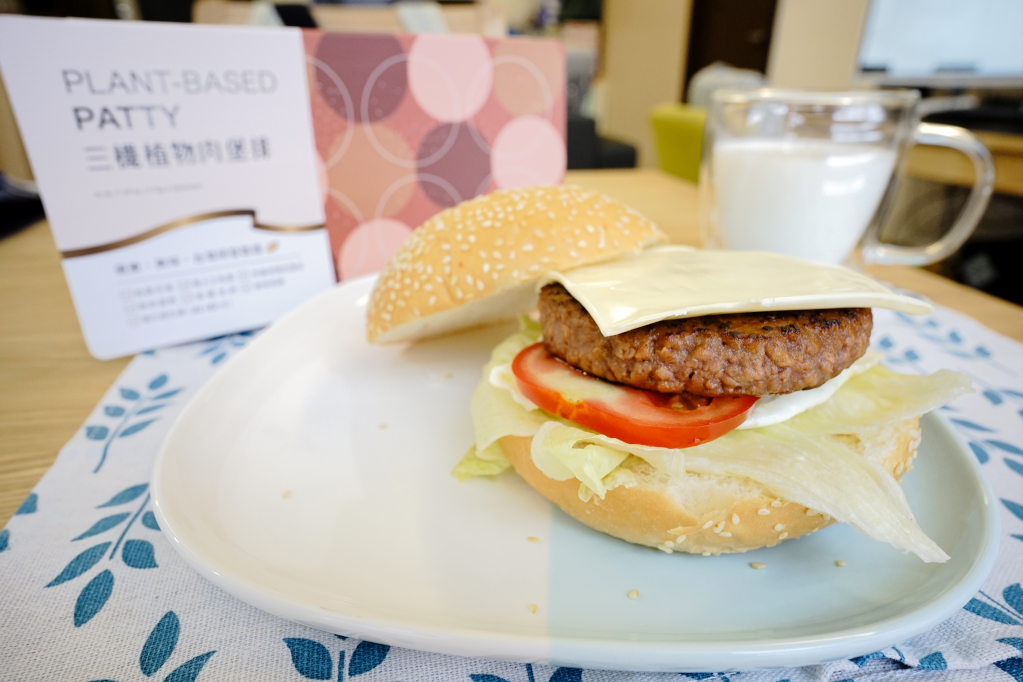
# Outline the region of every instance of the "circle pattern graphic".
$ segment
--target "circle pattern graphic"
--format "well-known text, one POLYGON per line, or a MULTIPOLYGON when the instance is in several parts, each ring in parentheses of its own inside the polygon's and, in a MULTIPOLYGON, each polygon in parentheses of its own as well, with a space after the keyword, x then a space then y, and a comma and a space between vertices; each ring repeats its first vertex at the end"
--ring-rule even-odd
POLYGON ((383 209, 386 213, 378 214, 379 199, 393 186, 404 179, 415 180, 414 166, 415 154, 398 133, 382 125, 357 125, 346 154, 333 166, 328 169, 328 176, 332 188, 350 198, 351 203, 358 209, 360 221, 378 217, 391 217, 405 205, 414 190, 414 182, 407 183, 393 192, 383 209), (378 147, 384 147, 390 156, 404 160, 403 164, 395 164, 378 153, 378 147))
POLYGON ((564 134, 565 108, 563 48, 555 41, 516 38, 495 39, 472 35, 384 35, 311 32, 303 33, 316 146, 321 162, 318 167, 321 185, 326 177, 325 208, 328 232, 341 279, 379 270, 412 229, 440 210, 496 188, 558 183, 563 175, 566 161, 564 134))
POLYGON ((360 276, 381 270, 404 240, 412 233, 412 228, 399 221, 391 219, 375 219, 363 223, 348 235, 340 250, 338 259, 340 275, 344 279, 360 276))
POLYGON ((534 116, 524 116, 513 119, 497 134, 491 154, 491 164, 493 179, 500 189, 528 186, 556 184, 562 181, 566 164, 566 153, 565 142, 558 130, 546 119, 534 116))
POLYGON ((549 117, 554 114, 553 109, 556 100, 555 93, 564 92, 566 79, 563 47, 555 41, 527 39, 515 41, 502 41, 494 51, 494 95, 504 108, 515 116, 530 115, 549 117))
POLYGON ((417 157, 420 161, 419 179, 422 190, 433 202, 442 207, 449 207, 485 191, 490 181, 490 158, 488 153, 477 144, 469 124, 460 125, 447 123, 439 125, 424 137, 417 152, 417 157), (448 152, 427 166, 423 161, 436 156, 437 150, 445 146, 451 134, 451 128, 456 128, 456 137, 448 152))
POLYGON ((405 55, 401 44, 395 37, 366 34, 341 34, 325 33, 318 45, 315 58, 326 67, 316 69, 316 87, 327 104, 347 119, 362 122, 377 122, 389 116, 398 106, 407 92, 408 84, 404 59, 394 61, 376 77, 368 93, 366 88, 371 76, 380 65, 391 58, 405 55))
POLYGON ((408 76, 410 90, 417 103, 428 114, 440 122, 453 122, 466 120, 475 114, 484 104, 490 94, 493 78, 490 53, 484 40, 478 36, 455 35, 423 35, 416 38, 408 55, 408 76))

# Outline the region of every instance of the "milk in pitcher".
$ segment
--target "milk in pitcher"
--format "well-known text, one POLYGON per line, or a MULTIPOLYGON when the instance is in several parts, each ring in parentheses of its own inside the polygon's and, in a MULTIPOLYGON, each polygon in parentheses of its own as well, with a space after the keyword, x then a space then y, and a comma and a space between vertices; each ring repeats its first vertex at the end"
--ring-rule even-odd
POLYGON ((782 140, 745 139, 716 141, 713 154, 713 182, 716 193, 721 246, 730 249, 774 251, 825 262, 840 263, 846 259, 866 229, 877 209, 894 170, 897 155, 893 150, 864 144, 842 144, 826 140, 806 139, 782 140))

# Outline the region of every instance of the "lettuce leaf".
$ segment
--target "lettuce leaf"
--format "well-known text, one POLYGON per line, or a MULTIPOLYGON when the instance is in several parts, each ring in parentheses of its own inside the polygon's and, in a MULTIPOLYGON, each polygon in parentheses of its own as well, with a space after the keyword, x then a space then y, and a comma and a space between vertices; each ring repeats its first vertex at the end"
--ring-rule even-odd
POLYGON ((881 365, 876 365, 868 370, 852 378, 826 402, 790 419, 786 424, 801 431, 820 434, 855 433, 867 429, 916 417, 948 403, 959 396, 973 391, 969 378, 964 374, 943 369, 929 375, 908 375, 895 372, 881 365))
POLYGON ((492 351, 491 359, 483 369, 481 379, 474 391, 470 403, 470 411, 474 425, 476 452, 482 453, 495 444, 499 438, 510 435, 528 437, 533 435, 547 419, 539 410, 529 411, 516 402, 511 391, 493 386, 490 381, 491 372, 495 367, 510 363, 518 352, 538 341, 541 333, 539 325, 524 316, 520 322, 520 330, 503 341, 492 351))
POLYGON ((454 477, 461 481, 476 477, 493 477, 507 470, 511 465, 504 455, 498 443, 494 443, 487 451, 477 452, 475 446, 471 446, 467 452, 451 472, 454 477))
POLYGON ((830 515, 836 520, 850 525, 874 539, 917 554, 924 562, 945 562, 949 557, 917 525, 899 483, 880 464, 865 457, 840 441, 802 432, 787 423, 758 429, 731 432, 716 440, 687 449, 686 469, 697 473, 746 477, 764 485, 781 497, 830 515))
POLYGON ((561 481, 575 478, 603 500, 606 493, 602 480, 619 466, 629 453, 609 447, 589 437, 597 435, 553 421, 545 422, 533 437, 531 448, 531 459, 540 471, 550 478, 561 481))

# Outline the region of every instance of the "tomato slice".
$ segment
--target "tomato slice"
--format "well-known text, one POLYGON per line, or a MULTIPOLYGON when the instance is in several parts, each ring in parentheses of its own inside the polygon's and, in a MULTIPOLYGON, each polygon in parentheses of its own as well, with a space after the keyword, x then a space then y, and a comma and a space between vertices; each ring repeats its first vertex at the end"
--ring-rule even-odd
POLYGON ((584 373, 550 354, 541 342, 521 350, 512 362, 512 369, 522 394, 541 409, 592 430, 628 443, 669 448, 685 448, 715 439, 734 429, 744 421, 758 398, 751 396, 727 396, 710 398, 688 395, 665 394, 618 385, 584 373))

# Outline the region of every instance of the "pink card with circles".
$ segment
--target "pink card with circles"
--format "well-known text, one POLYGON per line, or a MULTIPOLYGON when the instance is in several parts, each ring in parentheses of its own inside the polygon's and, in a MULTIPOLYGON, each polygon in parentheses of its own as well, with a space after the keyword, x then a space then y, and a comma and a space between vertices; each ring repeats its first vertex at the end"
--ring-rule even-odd
POLYGON ((560 41, 528 38, 494 39, 471 35, 397 35, 349 34, 304 31, 312 113, 327 228, 340 280, 380 270, 410 231, 437 212, 472 197, 498 189, 561 182, 566 168, 565 131, 565 56, 560 41))

